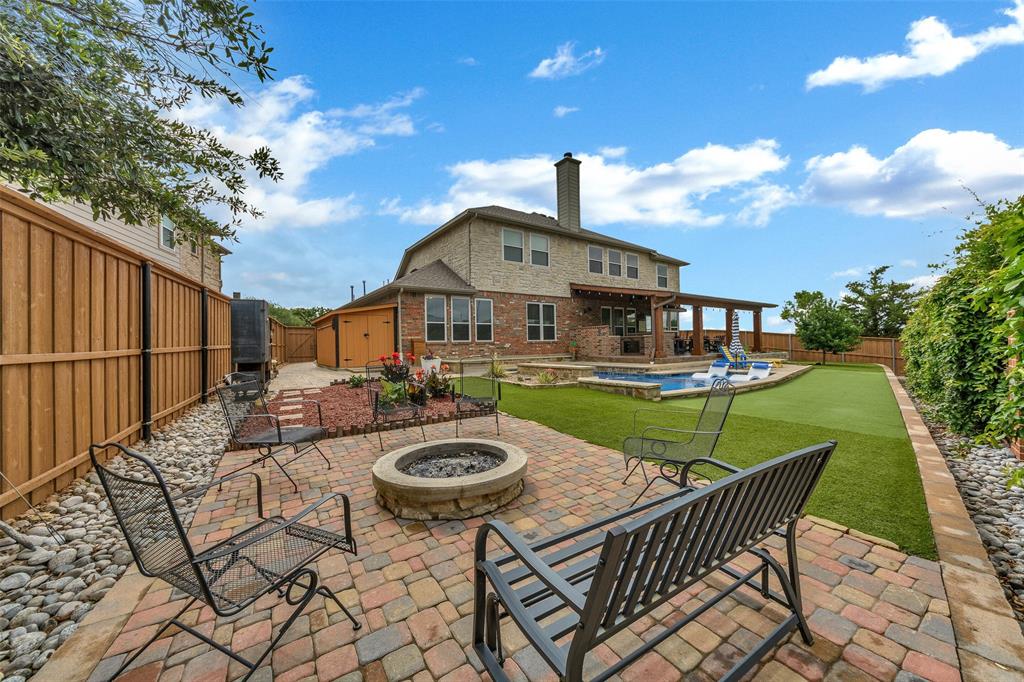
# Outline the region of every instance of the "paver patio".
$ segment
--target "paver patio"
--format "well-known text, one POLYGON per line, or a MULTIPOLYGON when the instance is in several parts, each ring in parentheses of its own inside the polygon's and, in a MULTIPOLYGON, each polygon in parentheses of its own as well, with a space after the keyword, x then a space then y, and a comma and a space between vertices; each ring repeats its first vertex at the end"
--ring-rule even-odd
MULTIPOLYGON (((292 515, 327 492, 343 492, 350 496, 358 559, 331 552, 316 564, 321 577, 365 625, 355 633, 339 609, 316 597, 253 680, 477 680, 481 668, 470 646, 472 611, 472 540, 482 519, 428 523, 398 520, 375 503, 369 468, 380 454, 376 441, 357 436, 326 441, 334 464, 329 471, 319 458, 303 458, 294 465, 299 492, 268 468, 263 470, 266 513, 292 515)), ((804 608, 817 641, 809 648, 794 634, 760 665, 755 680, 908 680, 959 680, 957 652, 938 563, 907 555, 825 520, 803 519, 799 537, 804 608)), ((622 486, 622 455, 527 421, 503 417, 501 439, 524 448, 531 458, 524 494, 496 515, 532 540, 627 507, 641 484, 622 486)), ((622 680, 715 680, 786 613, 745 589, 723 601, 620 674, 622 680)), ((243 676, 243 667, 183 632, 172 631, 143 654, 122 680, 226 680, 243 676)), ((236 618, 215 620, 209 608, 195 608, 184 619, 249 658, 256 658, 292 609, 281 600, 266 597, 236 618)), ((93 673, 92 680, 106 679, 128 654, 183 604, 184 595, 155 580, 93 673)), ((255 490, 236 482, 207 494, 192 523, 191 534, 198 545, 226 538, 247 517, 255 519, 255 490)), ((697 585, 600 647, 594 656, 611 662, 695 607, 725 584, 711 580, 697 585)), ((545 680, 555 678, 513 625, 506 623, 503 636, 511 679, 545 680)), ((494 420, 486 418, 465 421, 465 436, 494 438, 494 420)), ((419 434, 413 430, 385 433, 386 450, 413 442, 419 434)), ((427 439, 453 436, 451 423, 427 426, 427 439)), ((245 453, 227 453, 219 468, 223 473, 245 460, 245 453)), ((337 514, 326 510, 318 520, 325 527, 337 523, 337 514)))

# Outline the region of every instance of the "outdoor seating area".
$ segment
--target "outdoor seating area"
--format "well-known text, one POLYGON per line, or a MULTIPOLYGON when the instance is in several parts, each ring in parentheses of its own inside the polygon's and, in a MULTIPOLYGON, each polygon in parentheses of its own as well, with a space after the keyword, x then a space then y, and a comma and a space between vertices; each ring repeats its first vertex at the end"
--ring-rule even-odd
MULTIPOLYGON (((801 509, 831 451, 828 445, 780 458, 695 491, 685 488, 631 507, 641 483, 621 486, 622 455, 528 421, 506 417, 502 437, 527 453, 531 461, 522 494, 489 518, 428 522, 399 520, 374 501, 369 469, 379 456, 378 445, 358 436, 323 441, 332 469, 318 458, 303 458, 292 465, 299 491, 278 475, 254 489, 249 474, 206 487, 185 541, 173 531, 173 514, 142 523, 141 537, 171 542, 199 567, 207 560, 220 573, 205 574, 211 596, 229 585, 229 601, 199 608, 194 580, 179 578, 154 562, 169 555, 164 549, 135 551, 153 576, 91 669, 91 679, 107 679, 125 666, 124 680, 241 679, 258 663, 256 674, 282 679, 478 680, 484 670, 513 679, 549 680, 552 666, 576 680, 615 671, 623 679, 738 679, 743 669, 755 667, 768 679, 861 675, 866 668, 890 679, 899 672, 955 674, 956 655, 938 563, 905 556, 886 543, 818 519, 799 519, 801 509), (345 550, 292 554, 287 566, 266 560, 278 570, 217 585, 228 566, 251 567, 251 548, 288 532, 278 521, 265 532, 262 520, 296 515, 320 531, 297 539, 345 550), (660 580, 615 578, 618 565, 660 580), (287 574, 297 583, 283 598, 273 592, 287 574), (765 495, 777 495, 784 505, 761 505, 765 495), (131 654, 152 638, 147 652, 129 661, 131 654), (601 529, 618 518, 618 529, 603 535, 601 529), (488 597, 483 585, 507 585, 488 597), (161 630, 168 618, 175 618, 179 629, 161 630), (569 619, 546 617, 568 607, 569 619), (598 556, 611 567, 594 573, 598 556), (544 567, 568 561, 558 574, 544 567), (239 618, 217 617, 244 608, 239 618), (197 646, 196 633, 214 644, 197 646), (342 505, 327 501, 340 493, 342 505)), ((479 438, 494 434, 489 418, 476 418, 462 425, 467 436, 479 438)), ((226 453, 217 473, 231 471, 249 460, 249 452, 226 453)), ((410 434, 393 430, 383 435, 387 449, 410 444, 410 434)), ((160 507, 160 494, 139 506, 138 496, 129 498, 134 515, 160 507)), ((450 425, 426 425, 427 439, 444 438, 450 425)))

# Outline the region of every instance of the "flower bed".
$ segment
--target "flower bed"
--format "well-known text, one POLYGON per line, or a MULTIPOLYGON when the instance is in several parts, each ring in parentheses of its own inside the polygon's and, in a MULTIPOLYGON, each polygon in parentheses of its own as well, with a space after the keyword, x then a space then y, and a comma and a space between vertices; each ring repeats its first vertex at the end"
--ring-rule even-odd
MULTIPOLYGON (((365 385, 356 389, 340 383, 319 389, 284 390, 268 403, 268 411, 284 418, 281 425, 287 425, 291 421, 288 415, 301 415, 301 419, 294 419, 295 424, 316 424, 316 406, 309 403, 298 403, 297 409, 289 399, 300 398, 319 401, 321 407, 324 426, 338 435, 346 433, 358 433, 373 423, 373 411, 368 399, 368 391, 365 385)), ((422 411, 428 421, 444 421, 454 416, 454 405, 449 397, 429 398, 422 411)))

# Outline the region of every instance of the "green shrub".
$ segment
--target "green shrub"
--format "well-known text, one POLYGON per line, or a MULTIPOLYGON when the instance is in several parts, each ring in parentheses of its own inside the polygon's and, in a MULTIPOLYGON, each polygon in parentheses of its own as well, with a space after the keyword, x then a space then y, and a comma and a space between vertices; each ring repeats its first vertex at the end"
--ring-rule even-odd
POLYGON ((964 233, 954 251, 950 268, 920 300, 902 335, 908 385, 917 396, 934 407, 936 416, 957 433, 975 435, 984 432, 993 442, 1021 433, 1020 412, 1024 398, 1020 389, 1021 369, 1007 376, 1008 357, 1021 354, 1020 319, 1008 316, 1011 310, 1024 304, 1024 201, 1023 197, 1018 200, 985 207, 986 219, 964 233), (1007 340, 1016 330, 1017 342, 1012 348, 1007 340))
POLYGON ((541 370, 535 375, 535 379, 538 384, 546 384, 544 385, 555 383, 556 377, 553 373, 546 370, 541 370))
POLYGON ((354 388, 359 388, 365 385, 366 381, 366 376, 356 374, 350 377, 347 382, 349 387, 354 388))

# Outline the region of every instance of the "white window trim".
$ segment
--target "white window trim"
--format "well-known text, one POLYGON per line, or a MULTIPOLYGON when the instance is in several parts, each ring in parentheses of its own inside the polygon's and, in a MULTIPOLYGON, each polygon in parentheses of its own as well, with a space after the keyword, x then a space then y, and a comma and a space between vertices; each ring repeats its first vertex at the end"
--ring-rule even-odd
POLYGON ((659 288, 669 288, 669 274, 668 265, 664 263, 656 263, 656 286, 659 288), (664 276, 665 280, 665 284, 663 285, 660 284, 661 275, 660 272, 663 267, 665 274, 664 276))
POLYGON ((529 261, 531 266, 540 267, 550 267, 550 263, 551 257, 550 252, 551 240, 549 236, 547 235, 536 233, 528 233, 527 242, 529 245, 529 261), (547 241, 547 248, 544 252, 548 255, 548 263, 544 264, 538 264, 533 262, 533 251, 532 240, 535 236, 543 238, 547 241))
POLYGON ((495 343, 494 333, 495 329, 494 304, 493 299, 480 297, 482 298, 473 298, 472 309, 474 324, 472 325, 473 337, 478 343, 495 343), (478 334, 477 327, 481 324, 478 320, 477 310, 476 308, 477 302, 483 302, 484 300, 490 304, 490 322, 485 323, 490 329, 490 339, 480 340, 478 334))
POLYGON ((441 295, 424 295, 424 343, 448 343, 448 308, 447 296, 441 295), (444 304, 443 309, 445 317, 443 327, 445 334, 444 340, 429 339, 428 328, 430 323, 428 320, 428 299, 441 299, 444 304))
POLYGON ((634 279, 638 281, 640 280, 640 262, 641 260, 639 254, 627 252, 624 255, 624 259, 623 276, 629 279, 634 279), (628 270, 629 267, 628 260, 630 256, 636 258, 636 263, 637 275, 635 278, 629 277, 628 270))
POLYGON ((525 264, 527 263, 527 241, 524 231, 513 228, 501 227, 500 250, 500 255, 502 262, 525 264), (506 231, 509 232, 519 233, 521 240, 522 259, 519 261, 509 260, 505 259, 505 245, 504 236, 506 231))
POLYGON ((473 323, 474 317, 474 313, 473 309, 474 305, 473 301, 470 297, 458 296, 449 296, 449 304, 451 307, 451 313, 448 324, 450 327, 451 334, 450 335, 451 343, 472 343, 474 336, 474 327, 473 323), (454 326, 456 323, 454 320, 454 304, 456 300, 465 300, 468 304, 469 319, 467 323, 468 329, 468 336, 466 340, 455 340, 454 326))
POLYGON ((623 277, 625 274, 624 254, 621 250, 615 249, 606 249, 607 257, 607 275, 613 277, 623 277), (619 260, 617 264, 619 267, 619 274, 617 275, 611 273, 611 268, 612 264, 611 255, 612 251, 619 255, 619 260))
POLYGON ((607 270, 605 261, 606 257, 606 250, 605 248, 595 244, 588 244, 586 249, 587 269, 587 273, 591 275, 605 275, 607 270), (590 263, 596 261, 590 257, 590 248, 596 248, 600 250, 601 256, 598 262, 601 262, 601 272, 593 272, 590 268, 590 263))
MULTIPOLYGON (((168 247, 164 242, 164 233, 165 227, 164 222, 165 218, 161 218, 158 225, 158 245, 162 250, 170 252, 177 252, 176 243, 168 247)), ((175 230, 173 223, 168 219, 171 224, 172 242, 173 244, 174 228, 175 230)))
POLYGON ((527 343, 550 343, 558 340, 557 321, 557 307, 554 303, 550 303, 538 301, 528 301, 526 304, 526 319, 527 343), (529 330, 530 326, 529 319, 529 305, 536 305, 540 306, 540 323, 537 325, 540 329, 540 339, 531 340, 529 337, 529 330), (544 306, 552 306, 553 314, 554 339, 543 339, 544 319, 544 306))

